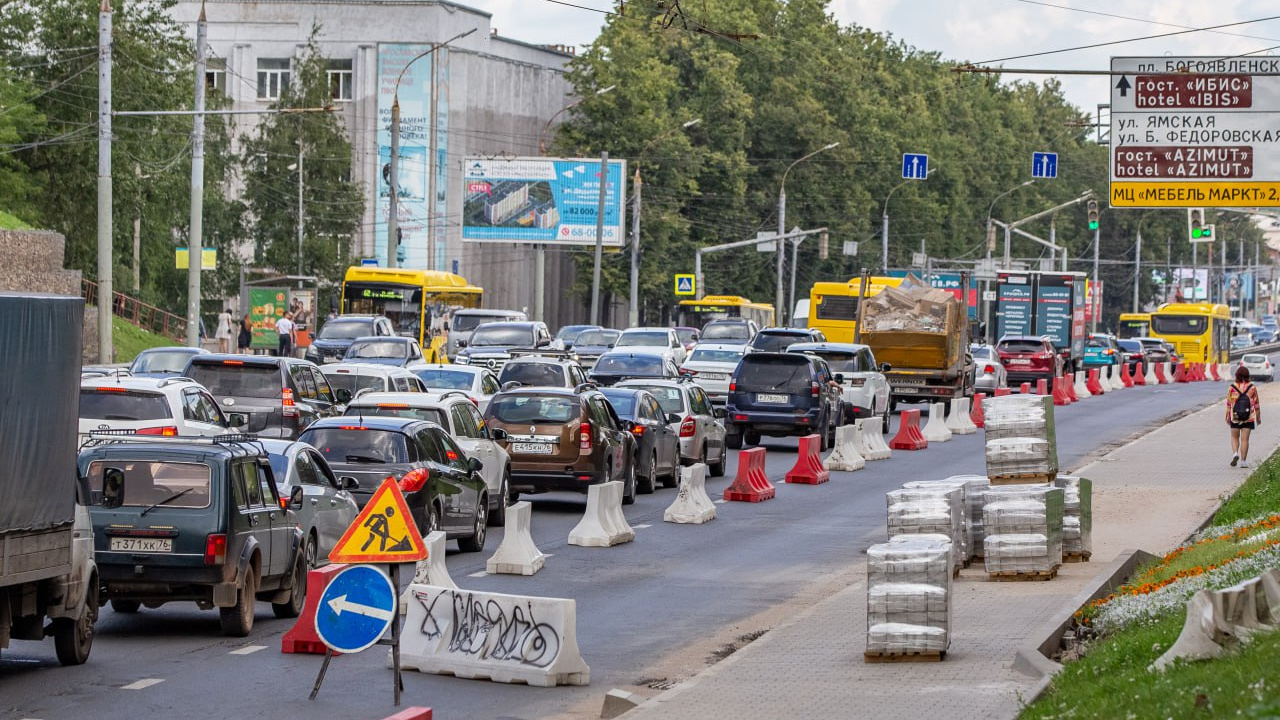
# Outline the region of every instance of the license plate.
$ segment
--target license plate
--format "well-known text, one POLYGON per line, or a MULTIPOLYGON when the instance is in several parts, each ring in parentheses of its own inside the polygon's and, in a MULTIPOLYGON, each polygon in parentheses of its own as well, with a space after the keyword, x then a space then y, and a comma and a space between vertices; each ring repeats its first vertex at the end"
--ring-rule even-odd
POLYGON ((723 380, 727 378, 724 374, 716 373, 709 373, 701 372, 697 374, 697 378, 701 379, 710 380, 723 380))
POLYGON ((110 551, 159 552, 165 553, 172 552, 172 539, 166 538, 144 538, 122 537, 112 537, 110 541, 110 551))
POLYGON ((894 389, 896 392, 906 394, 913 394, 921 392, 921 388, 913 387, 899 387, 894 389))
POLYGON ((1028 365, 1032 362, 1029 359, 1013 358, 1008 360, 1008 364, 1021 365, 1028 365))
POLYGON ((757 402, 761 403, 782 404, 787 403, 789 399, 787 395, 767 394, 757 394, 756 397, 757 402))
POLYGON ((516 453, 531 454, 553 454, 553 445, 549 443, 526 443, 512 443, 512 451, 516 453))

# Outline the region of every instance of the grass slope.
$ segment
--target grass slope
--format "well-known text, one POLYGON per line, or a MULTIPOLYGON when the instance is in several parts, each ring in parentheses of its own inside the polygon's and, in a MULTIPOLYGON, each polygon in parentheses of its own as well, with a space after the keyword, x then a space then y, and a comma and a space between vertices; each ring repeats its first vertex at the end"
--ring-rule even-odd
POLYGON ((130 363, 142 350, 154 347, 169 346, 179 344, 173 340, 160 335, 153 334, 117 317, 113 317, 113 336, 116 362, 130 363))
POLYGON ((0 209, 0 230, 21 230, 30 229, 30 226, 17 217, 0 209))

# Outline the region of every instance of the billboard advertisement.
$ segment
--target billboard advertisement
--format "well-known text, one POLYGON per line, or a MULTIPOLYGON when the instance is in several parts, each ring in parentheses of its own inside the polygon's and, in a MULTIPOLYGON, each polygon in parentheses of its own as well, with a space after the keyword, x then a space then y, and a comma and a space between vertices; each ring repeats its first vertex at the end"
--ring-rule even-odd
POLYGON ((1192 268, 1180 267, 1173 270, 1177 302, 1191 302, 1208 300, 1208 270, 1204 268, 1192 268))
MULTIPOLYGON (((594 245, 600 189, 600 159, 517 158, 501 159, 467 158, 463 164, 464 202, 462 226, 462 240, 565 245, 594 245)), ((621 248, 624 238, 626 183, 626 160, 610 160, 605 176, 606 186, 603 245, 621 248)))

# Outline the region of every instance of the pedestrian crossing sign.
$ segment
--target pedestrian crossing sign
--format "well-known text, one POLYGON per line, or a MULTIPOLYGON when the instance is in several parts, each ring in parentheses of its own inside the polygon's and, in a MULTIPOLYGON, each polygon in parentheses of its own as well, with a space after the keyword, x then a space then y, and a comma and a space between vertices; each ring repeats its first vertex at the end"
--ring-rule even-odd
POLYGON ((412 562, 426 558, 428 554, 417 527, 409 512, 406 502, 395 480, 389 476, 375 492, 367 504, 329 554, 329 561, 336 563, 371 563, 412 562))
POLYGON ((677 274, 674 276, 675 282, 675 295, 694 295, 696 290, 696 284, 695 275, 691 274, 677 274))

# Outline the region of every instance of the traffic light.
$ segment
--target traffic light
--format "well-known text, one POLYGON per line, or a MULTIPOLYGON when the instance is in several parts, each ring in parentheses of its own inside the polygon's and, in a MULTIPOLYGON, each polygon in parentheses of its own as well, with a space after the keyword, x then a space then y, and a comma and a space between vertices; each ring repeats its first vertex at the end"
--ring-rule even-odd
POLYGON ((1212 231, 1208 229, 1204 222, 1204 212, 1203 208, 1188 208, 1188 219, 1189 237, 1193 242, 1200 239, 1212 237, 1212 231))
POLYGON ((1100 222, 1100 216, 1098 204, 1096 200, 1090 199, 1087 204, 1088 229, 1093 230, 1098 230, 1100 222))

